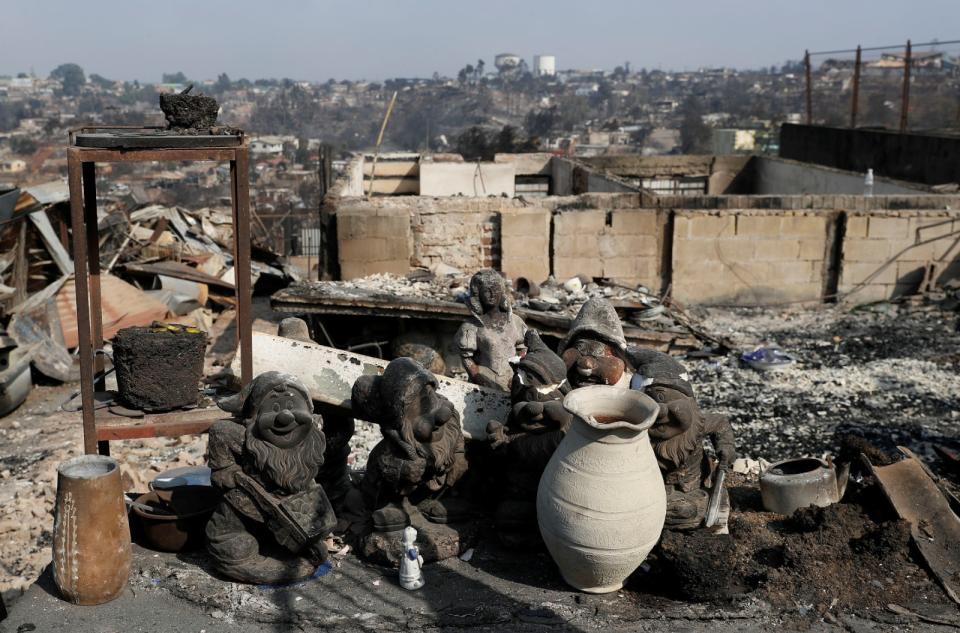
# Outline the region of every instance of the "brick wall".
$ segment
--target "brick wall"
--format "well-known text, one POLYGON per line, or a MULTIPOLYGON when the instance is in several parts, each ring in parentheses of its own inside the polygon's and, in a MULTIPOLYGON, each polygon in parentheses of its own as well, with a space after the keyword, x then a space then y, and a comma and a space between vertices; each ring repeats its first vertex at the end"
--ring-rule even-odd
POLYGON ((465 199, 458 200, 421 199, 422 203, 417 205, 413 221, 414 250, 411 264, 415 266, 429 266, 440 262, 469 272, 484 267, 497 267, 499 263, 499 239, 498 234, 500 199, 465 199))
POLYGON ((674 221, 672 265, 673 296, 683 302, 696 303, 760 303, 788 300, 818 300, 822 292, 824 258, 827 246, 828 214, 765 214, 754 212, 730 212, 708 215, 701 212, 683 211, 677 213, 674 221))
POLYGON ((960 213, 940 210, 892 213, 859 214, 847 216, 839 290, 847 302, 862 303, 887 299, 914 292, 928 276, 936 281, 960 276, 960 237, 956 236, 935 240, 935 238, 960 230, 960 213))

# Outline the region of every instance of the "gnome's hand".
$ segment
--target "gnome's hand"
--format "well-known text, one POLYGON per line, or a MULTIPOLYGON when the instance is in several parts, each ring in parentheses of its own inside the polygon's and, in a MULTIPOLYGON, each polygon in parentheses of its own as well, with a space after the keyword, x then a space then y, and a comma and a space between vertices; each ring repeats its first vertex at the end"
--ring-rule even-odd
POLYGON ((401 465, 400 470, 401 478, 409 482, 417 483, 422 480, 426 470, 426 460, 420 459, 416 460, 404 460, 401 465))
POLYGON ((218 470, 212 471, 211 476, 211 481, 213 485, 222 490, 229 490, 237 487, 235 479, 235 475, 242 473, 242 468, 238 465, 234 464, 218 470))
POLYGON ((566 431, 572 423, 573 418, 573 414, 564 408, 562 400, 555 400, 543 403, 543 420, 546 427, 552 430, 561 430, 566 431))
POLYGON ((494 450, 505 444, 509 443, 510 439, 506 431, 506 427, 502 423, 495 421, 490 421, 486 427, 487 437, 491 447, 494 450))

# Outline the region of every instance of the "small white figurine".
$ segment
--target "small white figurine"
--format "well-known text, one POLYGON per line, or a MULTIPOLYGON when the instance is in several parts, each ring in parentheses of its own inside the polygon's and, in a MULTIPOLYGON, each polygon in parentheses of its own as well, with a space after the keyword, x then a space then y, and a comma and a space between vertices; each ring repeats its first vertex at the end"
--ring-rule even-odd
POLYGON ((400 584, 404 589, 411 590, 417 590, 424 586, 425 582, 421 569, 423 564, 423 560, 415 543, 417 535, 417 530, 412 527, 406 527, 403 532, 403 538, 402 542, 404 553, 403 558, 400 564, 399 577, 400 584))

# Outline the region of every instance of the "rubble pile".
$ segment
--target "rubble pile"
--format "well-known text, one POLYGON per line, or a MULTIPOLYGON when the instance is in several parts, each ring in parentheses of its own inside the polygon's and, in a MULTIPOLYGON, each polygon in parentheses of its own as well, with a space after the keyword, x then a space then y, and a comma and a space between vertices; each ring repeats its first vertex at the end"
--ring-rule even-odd
MULTIPOLYGON (((683 307, 667 299, 662 300, 642 286, 630 287, 602 278, 574 277, 565 281, 551 277, 541 285, 531 288, 529 282, 514 283, 511 290, 515 308, 573 319, 585 302, 592 298, 604 298, 612 302, 622 316, 626 325, 654 331, 687 331, 711 346, 725 343, 722 339, 711 335, 699 325, 683 307)), ((305 289, 320 289, 325 296, 349 298, 353 289, 388 297, 421 299, 445 302, 467 303, 471 275, 450 267, 435 267, 434 270, 415 269, 404 276, 387 273, 376 274, 344 281, 310 281, 299 284, 305 289)))
MULTIPOLYGON (((162 321, 173 321, 211 332, 219 315, 234 319, 236 306, 232 216, 229 208, 202 208, 194 210, 151 204, 139 204, 118 199, 104 205, 99 217, 101 308, 104 339, 110 339, 119 329, 162 321)), ((71 353, 79 344, 75 294, 68 189, 66 183, 56 182, 4 193, 3 199, 12 202, 0 210, 0 333, 3 355, 9 359, 0 373, 0 384, 15 385, 0 403, 2 412, 16 407, 28 394, 30 382, 16 382, 21 373, 29 373, 29 364, 44 377, 63 382, 79 379, 79 365, 71 353)), ((297 271, 279 262, 279 256, 255 242, 251 267, 255 294, 267 294, 299 277, 297 271)))

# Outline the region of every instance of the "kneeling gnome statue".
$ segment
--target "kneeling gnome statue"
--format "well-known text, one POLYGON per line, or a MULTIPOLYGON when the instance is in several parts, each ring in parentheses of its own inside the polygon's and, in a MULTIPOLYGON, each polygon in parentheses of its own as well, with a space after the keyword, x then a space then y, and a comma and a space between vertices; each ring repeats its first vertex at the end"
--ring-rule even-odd
POLYGON ((209 435, 208 460, 213 484, 225 494, 207 525, 208 550, 218 571, 234 580, 253 583, 285 582, 309 577, 328 556, 324 540, 337 521, 324 490, 315 480, 323 460, 325 442, 320 416, 313 414, 312 402, 304 385, 293 376, 271 370, 259 375, 238 394, 220 401, 219 406, 234 415, 233 420, 220 420, 211 427, 209 435))

